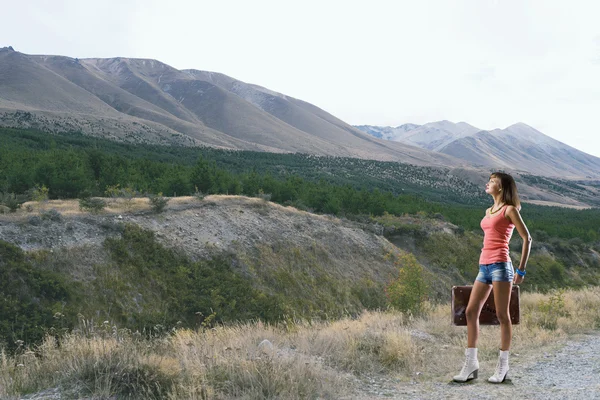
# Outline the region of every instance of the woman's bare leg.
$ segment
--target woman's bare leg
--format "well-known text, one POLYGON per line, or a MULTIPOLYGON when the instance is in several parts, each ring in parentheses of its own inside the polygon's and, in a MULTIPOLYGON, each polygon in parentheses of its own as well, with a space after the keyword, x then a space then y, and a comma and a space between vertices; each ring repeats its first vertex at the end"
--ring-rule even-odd
POLYGON ((512 282, 497 281, 493 283, 494 299, 496 311, 496 314, 500 323, 501 335, 501 350, 506 351, 510 349, 512 334, 512 324, 510 318, 509 308, 512 286, 512 282))
POLYGON ((476 280, 474 283, 466 310, 468 341, 468 347, 471 348, 477 347, 477 343, 479 334, 479 316, 483 306, 489 295, 492 289, 492 286, 476 280))

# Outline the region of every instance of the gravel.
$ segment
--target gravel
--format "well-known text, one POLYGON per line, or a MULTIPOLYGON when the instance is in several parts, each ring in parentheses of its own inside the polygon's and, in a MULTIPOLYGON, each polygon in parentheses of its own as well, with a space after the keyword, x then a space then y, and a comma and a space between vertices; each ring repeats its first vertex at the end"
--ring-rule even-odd
MULTIPOLYGON (((563 347, 554 352, 541 354, 538 359, 523 361, 516 357, 511 357, 509 378, 504 384, 489 384, 486 379, 493 374, 493 367, 480 370, 478 379, 462 384, 442 380, 436 381, 397 384, 394 391, 387 390, 383 393, 369 393, 365 398, 440 399, 494 399, 505 398, 543 400, 554 399, 600 399, 600 331, 568 340, 563 347)), ((449 371, 448 376, 449 380, 455 371, 449 371)), ((461 368, 457 364, 456 373, 461 368)))

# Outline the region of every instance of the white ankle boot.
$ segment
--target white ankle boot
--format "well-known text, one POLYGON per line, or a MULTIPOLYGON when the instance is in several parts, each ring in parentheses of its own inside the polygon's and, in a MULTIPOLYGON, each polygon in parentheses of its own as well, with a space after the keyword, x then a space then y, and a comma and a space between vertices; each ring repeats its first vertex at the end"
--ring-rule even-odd
POLYGON ((453 380, 457 382, 465 382, 471 379, 477 378, 478 376, 479 363, 477 357, 477 348, 467 348, 465 351, 465 361, 460 374, 453 377, 453 380))
POLYGON ((504 382, 507 376, 509 369, 509 365, 508 361, 509 351, 504 351, 500 350, 499 357, 495 372, 493 376, 488 379, 488 382, 495 383, 500 383, 504 382))

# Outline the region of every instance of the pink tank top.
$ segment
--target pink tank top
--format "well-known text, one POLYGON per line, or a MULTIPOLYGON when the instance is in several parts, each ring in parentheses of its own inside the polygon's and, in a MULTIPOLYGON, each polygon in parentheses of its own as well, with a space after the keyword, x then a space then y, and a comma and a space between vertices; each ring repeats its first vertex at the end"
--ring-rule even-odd
POLYGON ((509 251, 509 242, 515 226, 505 217, 506 209, 506 204, 501 211, 489 216, 486 215, 482 220, 480 225, 484 232, 484 238, 482 251, 480 257, 479 264, 491 264, 497 262, 507 262, 511 261, 509 251))

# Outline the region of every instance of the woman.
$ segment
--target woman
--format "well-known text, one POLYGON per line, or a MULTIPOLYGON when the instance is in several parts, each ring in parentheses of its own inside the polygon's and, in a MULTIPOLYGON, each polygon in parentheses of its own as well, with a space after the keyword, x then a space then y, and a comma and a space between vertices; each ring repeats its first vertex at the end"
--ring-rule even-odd
POLYGON ((459 375, 454 376, 454 381, 463 382, 477 377, 479 366, 477 355, 477 343, 479 331, 479 314, 493 287, 495 305, 497 317, 500 323, 501 343, 499 358, 494 375, 487 380, 492 383, 503 383, 509 370, 508 357, 512 334, 512 326, 509 313, 509 307, 512 285, 522 283, 524 279, 527 260, 528 260, 532 241, 530 234, 521 217, 519 211, 521 207, 514 179, 510 175, 500 172, 496 172, 491 175, 486 187, 486 192, 493 197, 494 202, 493 206, 486 210, 486 214, 480 223, 484 233, 484 243, 479 262, 479 272, 474 283, 466 311, 468 342, 468 347, 465 352, 466 358, 462 369, 459 375), (523 240, 522 254, 519 267, 514 272, 509 253, 509 241, 515 227, 523 240))

